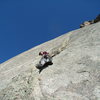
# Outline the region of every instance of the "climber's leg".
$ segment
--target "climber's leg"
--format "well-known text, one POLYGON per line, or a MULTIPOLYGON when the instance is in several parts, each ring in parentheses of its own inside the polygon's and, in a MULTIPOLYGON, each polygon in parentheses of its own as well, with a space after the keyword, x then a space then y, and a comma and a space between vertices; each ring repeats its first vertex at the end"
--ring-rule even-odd
POLYGON ((39 64, 36 65, 37 68, 41 68, 45 65, 46 61, 46 59, 42 58, 39 63, 39 64))

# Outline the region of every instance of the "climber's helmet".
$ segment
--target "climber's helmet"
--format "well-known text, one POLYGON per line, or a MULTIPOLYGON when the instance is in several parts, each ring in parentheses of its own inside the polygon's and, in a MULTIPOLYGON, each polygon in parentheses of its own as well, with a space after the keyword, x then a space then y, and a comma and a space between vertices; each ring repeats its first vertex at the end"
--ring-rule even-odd
POLYGON ((41 52, 39 52, 39 55, 48 55, 49 53, 45 51, 41 52))
POLYGON ((39 52, 39 55, 43 55, 43 52, 39 52))

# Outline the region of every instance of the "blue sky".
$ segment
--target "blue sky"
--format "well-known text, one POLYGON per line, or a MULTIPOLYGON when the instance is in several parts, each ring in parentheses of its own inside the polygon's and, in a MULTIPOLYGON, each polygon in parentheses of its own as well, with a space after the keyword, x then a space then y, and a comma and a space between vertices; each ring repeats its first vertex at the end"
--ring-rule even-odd
POLYGON ((100 0, 0 0, 0 63, 1 63, 33 47, 40 44, 57 37, 63 34, 72 30, 78 29, 80 24, 84 21, 94 19, 100 12, 100 0))

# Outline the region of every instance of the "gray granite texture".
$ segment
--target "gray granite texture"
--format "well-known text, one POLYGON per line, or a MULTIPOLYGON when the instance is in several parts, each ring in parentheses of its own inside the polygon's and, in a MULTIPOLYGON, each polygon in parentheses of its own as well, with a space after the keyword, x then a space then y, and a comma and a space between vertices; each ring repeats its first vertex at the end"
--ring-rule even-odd
POLYGON ((31 49, 7 61, 1 64, 0 65, 0 100, 100 100, 100 22, 98 22, 98 23, 87 26, 83 28, 72 31, 61 36, 57 38, 42 44, 31 49), (42 70, 39 74, 39 70, 34 66, 39 62, 40 58, 37 53, 44 50, 50 52, 50 53, 53 57, 53 65, 51 65, 42 70))

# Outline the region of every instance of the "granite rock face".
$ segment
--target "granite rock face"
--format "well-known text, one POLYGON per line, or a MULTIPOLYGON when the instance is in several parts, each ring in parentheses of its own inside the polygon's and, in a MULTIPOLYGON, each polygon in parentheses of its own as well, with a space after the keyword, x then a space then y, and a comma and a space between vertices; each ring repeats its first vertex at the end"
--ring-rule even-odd
POLYGON ((90 25, 78 30, 72 31, 57 38, 45 43, 31 49, 5 62, 0 65, 0 100, 100 100, 100 23, 95 23, 97 24, 90 25), (44 69, 43 69, 40 74, 39 71, 35 66, 41 58, 38 56, 38 52, 44 50, 45 50, 49 52, 54 56, 53 59, 53 65, 51 65, 44 69))

